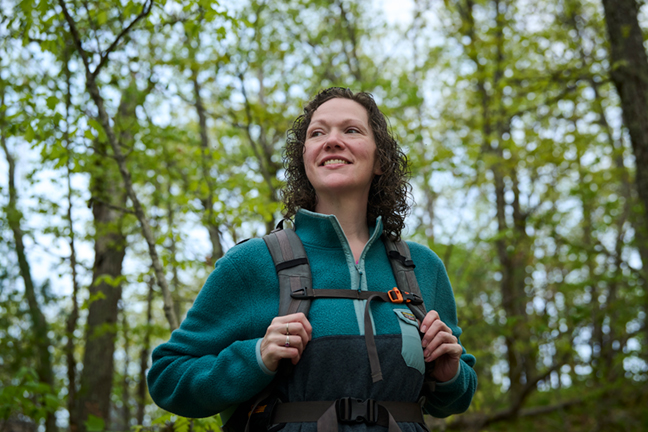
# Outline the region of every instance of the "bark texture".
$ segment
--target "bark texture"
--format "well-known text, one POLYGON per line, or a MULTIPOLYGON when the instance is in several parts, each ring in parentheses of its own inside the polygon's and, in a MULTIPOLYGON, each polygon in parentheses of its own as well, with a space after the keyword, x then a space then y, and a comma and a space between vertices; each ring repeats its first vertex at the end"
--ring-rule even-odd
MULTIPOLYGON (((125 197, 122 189, 118 187, 117 174, 112 168, 112 161, 96 154, 91 182, 91 188, 93 199, 92 208, 95 232, 94 246, 95 258, 93 266, 93 281, 89 288, 90 300, 85 335, 85 350, 83 360, 84 367, 80 377, 80 385, 77 397, 77 431, 86 432, 85 423, 90 415, 101 418, 107 423, 110 412, 110 397, 113 385, 115 340, 117 328, 118 306, 122 291, 119 280, 122 274, 122 265, 125 252, 126 240, 121 228, 124 214, 114 208, 123 203, 125 197)), ((104 154, 105 144, 96 143, 95 150, 98 154, 104 154)))
MULTIPOLYGON (((638 20, 639 6, 635 0, 603 0, 606 22, 610 45, 611 68, 610 74, 620 96, 624 123, 627 128, 631 139, 637 167, 648 167, 648 58, 643 43, 643 35, 638 20)), ((644 169, 636 169, 636 184, 638 193, 645 209, 648 208, 648 172, 644 169)))
MULTIPOLYGON (((602 0, 610 46, 611 69, 610 74, 621 100, 622 116, 629 133, 636 162, 635 183, 639 199, 643 206, 643 214, 636 225, 639 248, 643 262, 644 285, 646 283, 648 262, 646 261, 648 253, 646 244, 648 239, 647 231, 648 223, 646 216, 648 209, 648 171, 644 168, 648 166, 648 57, 644 45, 644 39, 638 18, 639 6, 636 0, 602 0)), ((644 347, 648 343, 648 327, 644 322, 644 347)), ((646 309, 648 307, 648 295, 644 291, 646 309)), ((644 358, 648 360, 648 351, 644 348, 643 353, 644 358)))

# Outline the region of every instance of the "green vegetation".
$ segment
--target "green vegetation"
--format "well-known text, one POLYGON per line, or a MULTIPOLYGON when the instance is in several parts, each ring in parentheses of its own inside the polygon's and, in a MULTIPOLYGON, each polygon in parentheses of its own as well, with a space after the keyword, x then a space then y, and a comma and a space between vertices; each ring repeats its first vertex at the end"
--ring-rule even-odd
POLYGON ((177 432, 219 430, 220 418, 187 420, 162 411, 150 401, 144 380, 151 350, 177 327, 219 256, 239 240, 266 233, 280 217, 281 152, 287 130, 308 97, 333 84, 373 93, 412 162, 413 208, 406 237, 430 246, 445 262, 455 290, 463 342, 478 359, 479 388, 469 412, 446 419, 429 419, 433 430, 635 431, 648 430, 648 301, 645 267, 648 257, 645 208, 648 203, 648 66, 636 1, 560 0, 415 0, 408 20, 393 24, 370 0, 209 2, 205 1, 9 0, 0 4, 0 190, 0 431, 173 430, 177 432))

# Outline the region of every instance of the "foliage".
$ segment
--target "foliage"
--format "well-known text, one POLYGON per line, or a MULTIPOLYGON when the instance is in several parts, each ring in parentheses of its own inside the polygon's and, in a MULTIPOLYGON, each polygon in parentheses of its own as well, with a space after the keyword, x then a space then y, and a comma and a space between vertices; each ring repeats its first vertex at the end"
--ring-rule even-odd
POLYGON ((37 422, 44 420, 48 413, 54 412, 59 408, 60 404, 58 397, 52 391, 48 385, 39 381, 38 376, 35 370, 27 367, 22 367, 15 375, 11 383, 0 388, 0 419, 7 420, 21 416, 29 418, 37 422))
MULTIPOLYGON (((149 3, 68 0, 65 4, 75 23, 110 119, 138 196, 150 221, 178 317, 183 317, 220 254, 242 239, 264 234, 280 216, 281 154, 287 128, 310 96, 323 87, 338 85, 373 92, 412 163, 413 208, 405 235, 431 247, 444 261, 455 289, 464 346, 476 356, 480 385, 469 413, 440 422, 446 429, 545 430, 563 422, 565 430, 639 430, 646 427, 646 316, 648 303, 637 231, 643 217, 632 182, 637 169, 620 114, 618 97, 609 77, 610 66, 602 6, 595 0, 480 0, 414 1, 411 17, 399 24, 385 18, 371 1, 210 2, 186 0, 149 3)), ((122 290, 118 319, 100 332, 116 336, 110 418, 89 417, 86 430, 164 429, 218 431, 220 418, 186 419, 158 410, 147 395, 144 383, 150 348, 169 337, 160 295, 155 291, 147 246, 129 200, 121 197, 123 184, 96 105, 88 91, 86 67, 73 40, 59 0, 5 3, 0 28, 0 84, 5 91, 1 137, 19 161, 18 205, 24 216, 28 255, 39 287, 50 279, 53 293, 38 292, 38 302, 50 324, 55 377, 54 388, 44 389, 32 373, 38 361, 6 213, 0 214, 0 402, 4 420, 22 414, 38 424, 51 410, 67 411, 68 394, 79 385, 66 376, 66 341, 74 340, 72 357, 79 363, 86 347, 83 328, 91 304, 107 299, 103 292, 90 293, 91 280, 122 290), (126 237, 126 256, 120 276, 93 275, 93 244, 117 229, 126 237), (105 226, 93 225, 93 206, 107 202, 118 217, 105 226), (71 238, 76 241, 78 298, 71 299, 71 238), (66 326, 75 301, 81 306, 79 326, 69 333, 66 326), (96 178, 116 187, 113 194, 97 194, 96 178)), ((7 178, 0 168, 1 206, 6 207, 7 178)))

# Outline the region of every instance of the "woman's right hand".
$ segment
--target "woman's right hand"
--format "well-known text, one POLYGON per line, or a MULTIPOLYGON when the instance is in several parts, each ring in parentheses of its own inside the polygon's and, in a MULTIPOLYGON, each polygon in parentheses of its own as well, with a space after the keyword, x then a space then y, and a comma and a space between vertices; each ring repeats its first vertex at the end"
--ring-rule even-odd
POLYGON ((276 371, 279 365, 280 360, 284 358, 291 359, 293 365, 297 364, 307 343, 311 340, 312 328, 304 313, 297 313, 295 314, 275 317, 268 328, 260 346, 261 356, 266 367, 271 371, 276 371))

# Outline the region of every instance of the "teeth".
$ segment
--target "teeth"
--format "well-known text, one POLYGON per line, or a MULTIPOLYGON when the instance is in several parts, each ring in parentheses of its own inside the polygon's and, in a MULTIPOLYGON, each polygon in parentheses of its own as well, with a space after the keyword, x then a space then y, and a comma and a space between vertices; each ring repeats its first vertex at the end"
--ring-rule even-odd
POLYGON ((325 161, 323 165, 325 166, 331 164, 347 164, 348 162, 344 160, 340 159, 331 159, 326 161, 325 161))

